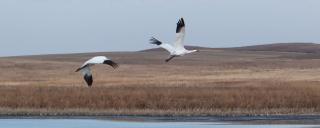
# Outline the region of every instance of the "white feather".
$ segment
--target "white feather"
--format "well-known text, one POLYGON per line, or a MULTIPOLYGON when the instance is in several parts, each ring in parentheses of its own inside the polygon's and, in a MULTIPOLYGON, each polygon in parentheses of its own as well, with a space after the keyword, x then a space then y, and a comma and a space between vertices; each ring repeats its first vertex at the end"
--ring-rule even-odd
POLYGON ((85 76, 86 75, 90 75, 88 76, 92 75, 91 72, 90 66, 88 66, 84 68, 81 70, 81 73, 85 76))
POLYGON ((172 44, 174 44, 174 48, 178 51, 185 51, 186 50, 183 43, 184 43, 185 33, 185 27, 183 27, 179 33, 176 33, 176 39, 174 43, 172 44))
POLYGON ((161 43, 163 44, 159 45, 160 47, 165 49, 166 50, 171 54, 174 54, 175 52, 175 48, 171 46, 172 45, 165 43, 161 43))
POLYGON ((98 64, 104 64, 102 63, 106 60, 110 60, 106 57, 104 56, 97 56, 95 57, 94 57, 85 62, 82 66, 82 67, 88 64, 91 66, 91 65, 98 64))

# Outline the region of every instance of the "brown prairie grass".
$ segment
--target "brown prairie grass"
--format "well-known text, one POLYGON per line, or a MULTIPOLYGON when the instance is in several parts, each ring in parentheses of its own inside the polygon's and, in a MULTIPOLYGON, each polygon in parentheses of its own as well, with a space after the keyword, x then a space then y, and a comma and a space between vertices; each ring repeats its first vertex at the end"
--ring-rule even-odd
POLYGON ((179 58, 167 64, 163 62, 164 57, 158 52, 138 53, 99 53, 109 56, 122 65, 116 70, 103 66, 94 67, 94 84, 92 88, 86 87, 81 75, 73 71, 84 61, 95 54, 71 55, 57 55, 22 57, 0 58, 0 108, 0 114, 46 113, 51 114, 85 114, 89 115, 112 114, 182 115, 228 115, 251 114, 320 114, 320 77, 318 73, 320 69, 320 61, 315 59, 303 59, 281 58, 285 56, 299 53, 240 52, 219 50, 203 52, 202 55, 192 55, 179 58))
POLYGON ((227 114, 222 111, 227 109, 230 114, 249 114, 250 111, 264 110, 263 114, 270 113, 286 114, 294 112, 289 110, 295 110, 295 112, 311 111, 312 113, 317 112, 320 107, 320 102, 318 102, 320 97, 320 87, 313 83, 302 87, 297 84, 287 83, 269 83, 265 80, 264 84, 269 84, 269 86, 251 86, 249 85, 241 87, 225 87, 221 86, 205 87, 152 87, 148 86, 140 87, 95 87, 91 88, 81 87, 70 87, 66 86, 58 87, 53 86, 49 87, 41 86, 0 86, 0 105, 4 108, 18 109, 25 108, 33 109, 62 110, 66 110, 71 109, 97 111, 106 110, 121 111, 125 110, 140 111, 157 110, 161 112, 165 112, 176 111, 176 113, 185 112, 196 114, 199 112, 209 114, 220 109, 220 113, 214 114, 227 114), (278 111, 282 109, 284 111, 278 111))

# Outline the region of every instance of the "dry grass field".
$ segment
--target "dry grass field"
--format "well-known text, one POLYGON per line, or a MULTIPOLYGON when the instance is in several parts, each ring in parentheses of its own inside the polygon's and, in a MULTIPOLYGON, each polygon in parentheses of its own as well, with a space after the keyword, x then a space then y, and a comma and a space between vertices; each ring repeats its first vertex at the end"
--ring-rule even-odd
POLYGON ((202 49, 201 52, 174 59, 168 63, 163 62, 167 56, 166 52, 157 50, 134 52, 92 53, 84 54, 50 55, 15 57, 0 57, 0 115, 37 115, 41 114, 56 115, 180 115, 242 115, 271 114, 320 114, 320 54, 304 52, 263 51, 239 49, 202 49), (95 55, 103 55, 107 56, 120 64, 119 68, 115 70, 107 66, 97 66, 93 68, 94 83, 92 88, 87 87, 81 74, 74 72, 84 61, 95 55))

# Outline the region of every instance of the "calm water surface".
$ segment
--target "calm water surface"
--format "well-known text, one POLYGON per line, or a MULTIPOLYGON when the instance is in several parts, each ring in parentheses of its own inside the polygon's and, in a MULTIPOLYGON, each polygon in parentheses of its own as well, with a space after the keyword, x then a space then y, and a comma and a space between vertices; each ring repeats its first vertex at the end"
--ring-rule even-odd
POLYGON ((0 119, 0 128, 309 128, 320 127, 315 125, 244 125, 224 123, 219 123, 197 122, 141 122, 119 121, 101 120, 87 119, 0 119))

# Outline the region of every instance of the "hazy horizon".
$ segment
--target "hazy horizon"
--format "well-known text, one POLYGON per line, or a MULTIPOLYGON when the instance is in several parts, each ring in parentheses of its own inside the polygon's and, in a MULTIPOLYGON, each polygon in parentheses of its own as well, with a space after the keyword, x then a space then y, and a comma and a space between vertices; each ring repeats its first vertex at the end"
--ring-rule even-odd
POLYGON ((320 24, 320 8, 318 8, 320 1, 314 0, 266 0, 262 1, 250 0, 235 1, 231 0, 155 0, 94 0, 90 1, 80 0, 2 0, 0 3, 0 15, 2 19, 0 21, 0 56, 9 56, 43 54, 72 53, 114 51, 135 51, 156 47, 148 43, 149 38, 153 36, 164 42, 172 42, 175 37, 175 31, 176 23, 180 17, 185 17, 187 35, 185 41, 187 45, 209 47, 233 47, 274 43, 303 42, 316 43, 320 42, 320 24))

